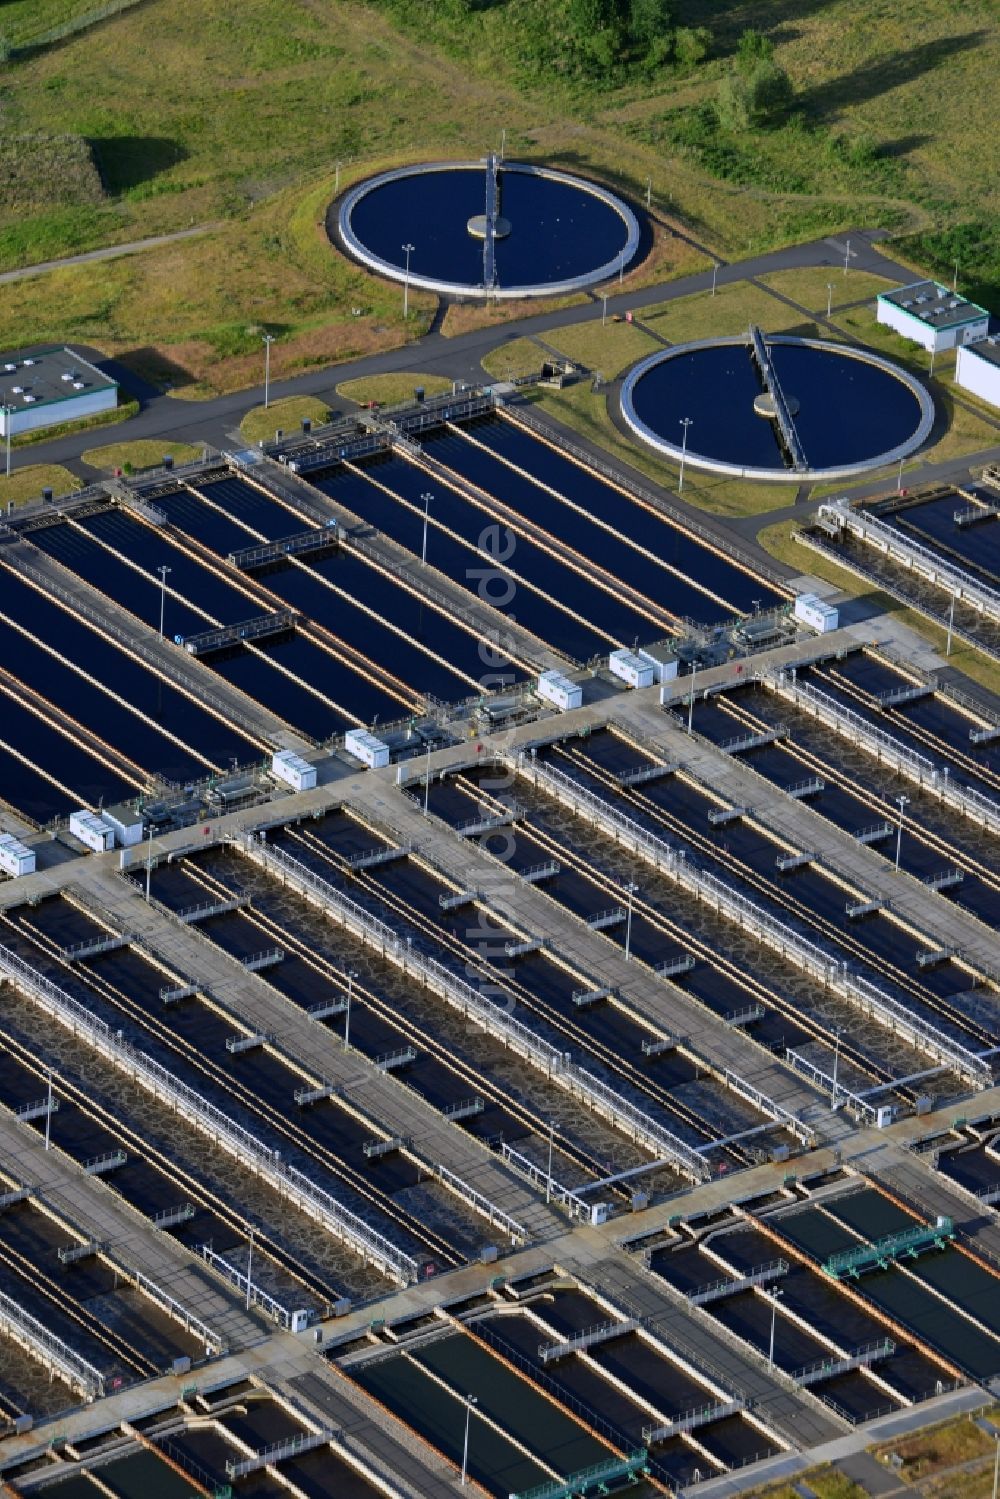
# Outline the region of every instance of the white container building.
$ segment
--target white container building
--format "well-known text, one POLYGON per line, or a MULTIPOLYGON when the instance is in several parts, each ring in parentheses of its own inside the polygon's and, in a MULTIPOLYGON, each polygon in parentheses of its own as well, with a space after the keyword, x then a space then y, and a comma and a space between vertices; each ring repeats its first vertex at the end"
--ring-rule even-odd
POLYGON ((0 871, 14 877, 34 873, 36 866, 36 853, 11 834, 0 834, 0 871))
POLYGON ((70 832, 93 851, 99 853, 108 851, 114 847, 114 831, 111 825, 100 817, 84 808, 71 813, 69 820, 70 832))
POLYGON ((654 664, 640 654, 624 649, 618 649, 609 654, 609 668, 613 675, 626 682, 631 687, 636 688, 652 686, 655 678, 654 664))
POLYGON ((118 384, 77 352, 67 347, 45 346, 0 355, 0 437, 14 436, 59 424, 83 420, 116 408, 118 403, 118 384))
POLYGON ((371 768, 383 768, 389 764, 390 756, 389 746, 363 728, 354 728, 345 734, 345 750, 371 768))
POLYGON ((102 809, 102 820, 112 828, 117 846, 125 848, 136 846, 142 841, 144 830, 143 815, 127 804, 118 804, 102 809))
POLYGON ((575 709, 582 705, 582 688, 557 670, 550 670, 540 674, 537 687, 538 696, 564 711, 575 709))
POLYGON ((974 343, 966 344, 959 349, 956 367, 956 383, 993 406, 1000 408, 1000 334, 994 334, 974 343))
POLYGON ((317 768, 293 752, 288 750, 275 753, 272 758, 271 773, 274 778, 287 784, 297 791, 312 789, 317 785, 317 768))
POLYGON ((924 280, 877 295, 877 318, 879 322, 935 353, 980 340, 988 334, 989 316, 987 310, 934 281, 924 280))
POLYGON ((839 624, 839 612, 837 608, 827 603, 814 594, 803 594, 796 597, 793 610, 795 620, 821 634, 836 630, 839 624))
POLYGON ((672 647, 666 644, 654 644, 641 648, 637 653, 640 659, 652 665, 654 672, 653 680, 657 683, 662 683, 676 678, 678 669, 677 658, 672 647))

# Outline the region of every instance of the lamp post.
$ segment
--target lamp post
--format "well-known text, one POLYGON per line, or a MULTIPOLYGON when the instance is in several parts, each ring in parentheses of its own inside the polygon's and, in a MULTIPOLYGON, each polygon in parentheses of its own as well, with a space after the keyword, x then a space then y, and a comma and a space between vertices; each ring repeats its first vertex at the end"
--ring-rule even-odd
POLYGON ((350 1026, 353 980, 358 976, 356 970, 348 970, 346 975, 347 981, 347 987, 344 1040, 344 1048, 346 1052, 350 1047, 350 1026))
POLYGON ((998 1436, 996 1442, 996 1451, 994 1473, 992 1499, 998 1499, 998 1491, 1000 1491, 1000 1436, 998 1436))
POLYGON ((152 822, 150 822, 148 834, 145 890, 145 898, 148 904, 151 896, 152 845, 153 835, 154 830, 152 822))
POLYGON ((405 255, 404 292, 403 310, 404 322, 408 317, 408 295, 410 256, 416 247, 411 243, 407 241, 402 247, 405 255))
POLYGON ((678 491, 679 494, 683 489, 684 473, 689 426, 693 424, 693 419, 685 417, 679 420, 683 428, 682 451, 678 491))
POLYGON ((776 1289, 768 1293, 772 1305, 768 1365, 769 1370, 773 1370, 774 1364, 774 1352, 777 1302, 784 1292, 776 1289))
POLYGON ((622 284, 624 271, 625 257, 625 249, 623 248, 620 255, 619 272, 619 284, 622 284))
POLYGON ((6 476, 9 480, 11 473, 11 420, 13 413, 13 409, 9 404, 5 403, 0 409, 4 415, 4 420, 6 451, 6 476))
POLYGON ((827 283, 828 296, 827 315, 827 319, 829 320, 832 314, 832 307, 833 283, 827 283))
POLYGON ((45 1150, 48 1151, 50 1147, 50 1141, 51 1119, 53 1103, 52 1086, 52 1073, 49 1069, 47 1076, 48 1087, 47 1098, 45 1133, 45 1150))
POLYGON ((607 302, 607 293, 602 293, 602 326, 606 326, 607 302))
POLYGON ((246 1308, 249 1312, 251 1305, 252 1269, 254 1238, 254 1230, 252 1226, 249 1231, 249 1243, 248 1252, 247 1275, 246 1308))
POLYGON ((429 814, 429 791, 431 776, 430 760, 431 752, 431 744, 428 742, 425 778, 425 787, 423 813, 425 819, 429 814))
POLYGON ((905 795, 901 794, 897 798, 897 802, 899 806, 899 820, 897 832, 897 838, 895 862, 895 873, 899 872, 900 866, 901 844, 903 825, 903 815, 905 806, 911 799, 905 795))
POLYGON ((172 570, 169 566, 164 564, 159 566, 156 571, 160 574, 161 586, 161 600, 159 634, 161 639, 164 639, 165 594, 166 575, 172 570))
POLYGON ((719 262, 713 262, 712 281, 712 296, 716 296, 717 278, 719 267, 719 262))
POLYGON ((648 210, 651 206, 651 177, 647 177, 646 192, 646 204, 648 210))
POLYGON ((631 951, 631 936, 634 895, 640 887, 634 882, 630 880, 626 887, 628 898, 626 925, 626 934, 624 954, 626 961, 630 961, 631 951))
POLYGON ((697 662, 696 658, 692 658, 691 684, 690 687, 688 721, 687 730, 689 737, 693 732, 693 713, 695 697, 695 683, 697 668, 697 662))
POLYGON ((427 557, 427 545, 429 504, 434 497, 431 492, 426 492, 421 495, 424 505, 424 510, 422 544, 421 559, 422 563, 426 563, 427 557))
POLYGON ((899 461, 897 477, 897 492, 901 492, 902 488, 902 482, 903 468, 905 459, 902 456, 899 461))
POLYGON ((463 1454, 461 1476, 461 1487, 466 1486, 467 1482, 470 1423, 472 1408, 478 1404, 478 1398, 467 1394, 466 1401, 465 1430, 463 1448, 463 1454))
POLYGON ((270 349, 271 345, 275 340, 275 335, 266 333, 261 337, 265 347, 265 375, 264 398, 264 408, 267 409, 269 405, 270 361, 270 349))
POLYGON ((950 604, 946 647, 946 656, 950 656, 952 648, 952 642, 955 608, 957 596, 953 591, 950 604))
POLYGON ((835 1050, 832 1081, 831 1104, 831 1111, 836 1109, 837 1095, 837 1085, 839 1062, 840 1042, 843 1028, 838 1026, 835 1031, 835 1050))
POLYGON ((849 261, 852 254, 850 246, 851 244, 850 239, 847 239, 845 249, 844 272, 845 277, 848 273, 849 267, 849 261))
POLYGON ((554 1140, 554 1120, 550 1120, 548 1151, 548 1161, 546 1185, 546 1203, 550 1204, 551 1198, 554 1140))

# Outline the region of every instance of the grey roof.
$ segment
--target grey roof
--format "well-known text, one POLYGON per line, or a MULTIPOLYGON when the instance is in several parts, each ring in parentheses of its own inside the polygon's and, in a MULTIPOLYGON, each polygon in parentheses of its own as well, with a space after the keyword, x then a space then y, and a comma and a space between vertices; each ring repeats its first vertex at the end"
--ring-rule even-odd
POLYGON ((9 353, 0 353, 0 404, 8 405, 15 410, 77 398, 94 391, 117 388, 117 382, 100 371, 83 356, 71 349, 59 346, 42 346, 9 353))
POLYGON ((919 320, 933 327, 951 327, 988 316, 986 309, 970 301, 941 284, 931 280, 924 280, 887 292, 879 293, 879 300, 893 304, 919 320))
POLYGON ((995 365, 1000 366, 1000 334, 995 334, 986 338, 964 345, 964 349, 995 365))

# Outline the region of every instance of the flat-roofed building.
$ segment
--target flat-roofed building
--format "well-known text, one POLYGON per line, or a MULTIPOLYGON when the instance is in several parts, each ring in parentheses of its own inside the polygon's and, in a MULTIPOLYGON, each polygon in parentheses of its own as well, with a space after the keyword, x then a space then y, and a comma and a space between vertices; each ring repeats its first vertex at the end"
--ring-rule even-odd
POLYGON ((939 352, 978 340, 986 336, 989 328, 989 314, 987 310, 933 280, 924 280, 877 295, 877 316, 879 321, 932 352, 939 352))
POLYGON ((957 384, 1000 409, 1000 333, 963 346, 958 352, 955 377, 957 384))
POLYGON ((116 408, 118 403, 118 384, 80 354, 67 347, 45 346, 0 355, 0 436, 7 437, 86 419, 116 408))

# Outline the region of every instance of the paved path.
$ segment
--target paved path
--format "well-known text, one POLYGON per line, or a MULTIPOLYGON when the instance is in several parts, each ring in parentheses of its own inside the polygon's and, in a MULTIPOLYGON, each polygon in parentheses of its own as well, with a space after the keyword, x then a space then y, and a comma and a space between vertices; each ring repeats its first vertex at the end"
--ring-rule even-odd
POLYGON ((200 236, 219 226, 215 224, 205 224, 182 230, 101 248, 56 260, 42 262, 18 269, 0 273, 0 284, 11 283, 84 264, 114 259, 161 247, 168 244, 200 236))

